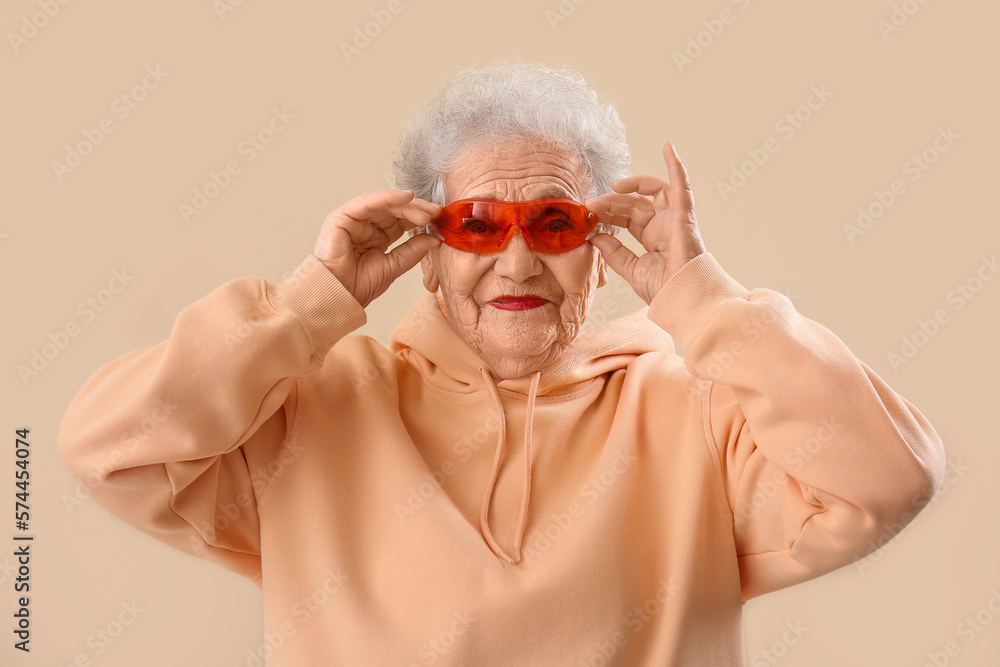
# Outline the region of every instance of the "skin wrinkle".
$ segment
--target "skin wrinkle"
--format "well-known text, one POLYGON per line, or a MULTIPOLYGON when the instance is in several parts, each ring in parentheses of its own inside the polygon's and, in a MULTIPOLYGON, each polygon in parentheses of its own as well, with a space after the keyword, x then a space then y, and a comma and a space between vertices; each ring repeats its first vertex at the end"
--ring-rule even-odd
MULTIPOLYGON (((494 376, 500 379, 522 378, 555 361, 580 333, 597 288, 606 283, 607 270, 599 251, 590 243, 560 254, 540 254, 531 249, 519 231, 515 231, 502 252, 490 256, 460 251, 443 244, 430 250, 421 262, 425 287, 443 300, 449 325, 490 367, 494 376), (521 311, 504 311, 490 305, 490 301, 502 295, 522 296, 531 294, 550 302, 538 308, 521 311)), ((519 140, 496 145, 474 145, 462 152, 444 181, 449 201, 468 198, 520 201, 556 196, 581 202, 590 185, 580 160, 573 152, 547 144, 519 140)))

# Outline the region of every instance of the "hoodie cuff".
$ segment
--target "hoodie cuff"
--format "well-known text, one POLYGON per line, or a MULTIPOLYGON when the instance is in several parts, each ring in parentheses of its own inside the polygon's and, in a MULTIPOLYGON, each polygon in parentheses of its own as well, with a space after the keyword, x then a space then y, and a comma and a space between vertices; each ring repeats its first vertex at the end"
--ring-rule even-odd
POLYGON ((676 338, 685 351, 691 347, 712 315, 726 302, 735 299, 748 299, 751 292, 724 271, 711 253, 704 252, 686 263, 668 280, 651 302, 647 317, 676 338))
POLYGON ((300 323, 317 351, 322 351, 344 336, 365 324, 367 317, 363 307, 351 294, 315 256, 309 255, 288 278, 274 285, 265 283, 269 302, 277 311, 293 315, 300 323))

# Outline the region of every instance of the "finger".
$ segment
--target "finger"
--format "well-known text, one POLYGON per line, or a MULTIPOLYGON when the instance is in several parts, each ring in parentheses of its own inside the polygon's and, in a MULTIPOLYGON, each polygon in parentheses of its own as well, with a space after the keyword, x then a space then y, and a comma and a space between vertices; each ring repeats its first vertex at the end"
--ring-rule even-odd
POLYGON ((435 215, 424 207, 411 202, 400 205, 389 206, 384 211, 376 220, 374 215, 373 220, 381 230, 388 232, 391 228, 397 228, 400 232, 428 224, 434 219, 435 215))
POLYGON ((389 207, 403 204, 412 200, 414 195, 413 191, 406 191, 386 189, 364 193, 350 200, 341 207, 340 211, 345 215, 357 220, 367 220, 389 207))
POLYGON ((414 200, 412 191, 383 190, 368 193, 352 200, 338 211, 355 229, 352 233, 352 238, 362 239, 384 236, 388 244, 395 242, 402 234, 411 229, 428 224, 440 210, 438 206, 422 200, 414 200))
POLYGON ((665 162, 667 166, 671 189, 671 193, 679 193, 690 190, 689 176, 685 167, 681 161, 672 141, 668 141, 663 148, 663 154, 665 162))
POLYGON ((613 181, 611 185, 613 190, 620 193, 635 193, 648 196, 654 196, 666 190, 670 184, 662 178, 651 175, 633 175, 620 180, 613 181))
POLYGON ((599 216, 599 220, 604 223, 628 228, 632 235, 641 242, 644 230, 657 213, 657 206, 666 207, 669 203, 665 197, 659 197, 655 200, 651 200, 643 196, 632 194, 615 194, 614 197, 604 196, 608 197, 597 206, 606 212, 599 216))
POLYGON ((443 207, 439 205, 426 200, 415 197, 411 203, 432 216, 437 216, 443 207))
POLYGON ((397 242, 405 233, 428 225, 437 216, 427 206, 434 207, 439 210, 439 206, 425 202, 426 206, 421 206, 413 202, 409 202, 400 206, 387 209, 391 216, 387 216, 376 225, 388 241, 387 245, 391 245, 397 242))
POLYGON ((663 154, 665 162, 669 168, 675 164, 683 167, 683 165, 675 146, 672 140, 668 140, 663 147, 663 154))
POLYGON ((607 234, 598 234, 589 241, 598 248, 608 265, 628 282, 632 284, 632 276, 638 257, 628 248, 617 239, 607 234))
POLYGON ((417 264, 430 249, 441 244, 440 240, 428 234, 418 234, 395 248, 386 254, 393 281, 417 264))
POLYGON ((645 225, 655 214, 655 207, 648 198, 631 194, 607 193, 598 197, 585 202, 586 208, 597 216, 601 223, 624 227, 628 227, 633 224, 645 225))

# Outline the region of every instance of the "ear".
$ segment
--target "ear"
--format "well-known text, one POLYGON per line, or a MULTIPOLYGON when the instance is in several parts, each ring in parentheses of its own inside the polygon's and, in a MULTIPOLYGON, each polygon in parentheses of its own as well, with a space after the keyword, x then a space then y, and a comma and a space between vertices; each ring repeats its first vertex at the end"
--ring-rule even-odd
POLYGON ((420 264, 423 275, 423 284, 426 290, 432 293, 437 293, 440 284, 434 260, 431 255, 437 250, 433 248, 421 258, 420 264))
POLYGON ((598 250, 598 255, 597 259, 598 263, 598 288, 605 286, 608 282, 608 268, 603 256, 598 250))

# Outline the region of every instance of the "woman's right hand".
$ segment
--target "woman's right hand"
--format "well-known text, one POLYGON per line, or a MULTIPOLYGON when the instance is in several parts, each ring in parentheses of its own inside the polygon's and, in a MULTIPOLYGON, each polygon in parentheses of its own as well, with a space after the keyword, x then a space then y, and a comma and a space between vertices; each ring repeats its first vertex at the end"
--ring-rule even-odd
POLYGON ((440 206, 414 197, 414 192, 386 189, 363 194, 352 199, 328 215, 323 223, 312 254, 323 263, 363 307, 385 292, 394 280, 414 266, 432 248, 440 244, 440 240, 429 234, 417 234, 387 253, 388 247, 410 229, 428 224, 441 210, 440 206))

